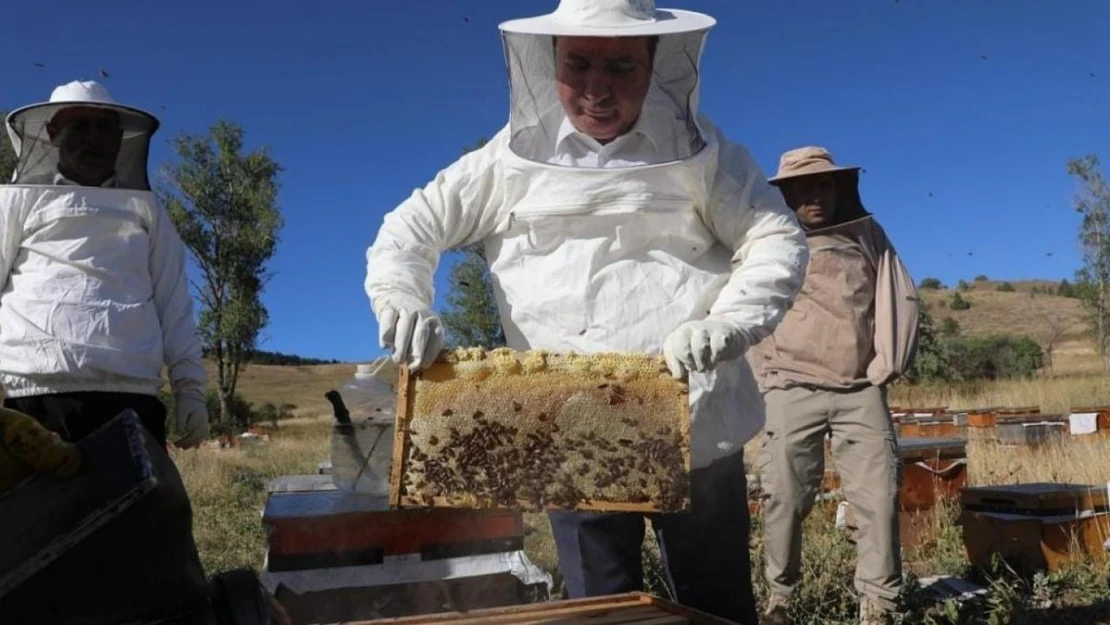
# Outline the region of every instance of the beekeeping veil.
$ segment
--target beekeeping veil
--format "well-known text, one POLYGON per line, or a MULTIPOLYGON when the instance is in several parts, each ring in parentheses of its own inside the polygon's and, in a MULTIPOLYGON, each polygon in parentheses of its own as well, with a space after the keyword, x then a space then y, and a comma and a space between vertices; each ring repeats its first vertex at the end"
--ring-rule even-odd
POLYGON ((103 86, 93 81, 74 81, 54 89, 49 101, 20 108, 9 114, 6 120, 7 132, 19 162, 11 183, 16 184, 53 185, 60 157, 59 147, 52 141, 48 131, 48 124, 60 111, 75 107, 108 109, 118 114, 123 133, 120 150, 115 163, 115 187, 136 190, 150 190, 147 167, 150 139, 161 123, 153 115, 136 108, 117 104, 103 86))
POLYGON ((701 55, 708 32, 716 23, 712 17, 699 13, 670 9, 656 9, 654 0, 561 0, 555 11, 546 15, 509 21, 500 24, 510 82, 511 109, 510 114, 511 150, 525 159, 543 160, 544 146, 555 146, 564 114, 556 92, 555 38, 562 36, 589 37, 659 37, 654 59, 652 82, 644 106, 646 110, 650 107, 654 116, 673 118, 689 140, 692 155, 702 148, 704 140, 696 119, 698 103, 701 55))

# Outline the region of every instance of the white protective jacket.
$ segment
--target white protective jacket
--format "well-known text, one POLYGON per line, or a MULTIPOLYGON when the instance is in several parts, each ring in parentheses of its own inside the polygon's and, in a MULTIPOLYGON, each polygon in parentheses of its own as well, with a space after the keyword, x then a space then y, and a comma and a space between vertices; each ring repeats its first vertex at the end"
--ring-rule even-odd
POLYGON ((0 380, 10 397, 81 391, 124 392, 155 395, 162 385, 162 368, 165 364, 175 396, 203 399, 207 381, 185 271, 185 248, 168 216, 150 191, 70 186, 18 185, 0 185, 0 380))
MULTIPOLYGON (((769 335, 786 313, 803 282, 809 252, 803 232, 777 190, 771 186, 745 148, 727 141, 704 117, 698 118, 707 145, 689 159, 656 165, 602 169, 562 167, 522 158, 509 149, 509 126, 482 148, 463 156, 389 214, 368 254, 366 289, 376 312, 392 297, 408 295, 432 308, 434 275, 442 251, 483 241, 508 342, 514 350, 543 349, 555 352, 635 352, 659 354, 667 335, 683 322, 715 316, 737 324, 754 343, 769 335)), ((690 373, 692 421, 692 466, 697 469, 738 450, 764 426, 763 402, 747 360, 738 357, 705 374, 690 373)))

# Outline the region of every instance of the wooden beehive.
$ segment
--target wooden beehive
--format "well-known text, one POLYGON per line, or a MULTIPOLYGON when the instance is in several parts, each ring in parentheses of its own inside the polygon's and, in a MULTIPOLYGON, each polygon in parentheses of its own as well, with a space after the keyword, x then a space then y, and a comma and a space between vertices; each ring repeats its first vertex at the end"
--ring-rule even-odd
POLYGON ((536 625, 545 623, 570 625, 736 625, 727 621, 641 592, 584 599, 557 601, 535 604, 470 611, 465 613, 450 613, 368 621, 351 625, 536 625))
POLYGON ((1043 570, 1058 570, 1067 562, 1079 556, 1101 557, 1110 534, 1110 508, 1106 486, 1096 485, 1036 483, 968 488, 961 493, 962 512, 959 521, 963 530, 965 546, 970 562, 977 567, 988 568, 996 554, 1021 573, 1030 574, 1043 570))
POLYGON ((1067 436, 1069 429, 1069 423, 1067 415, 1052 415, 1028 414, 1008 416, 1001 415, 994 429, 996 441, 1004 445, 1029 446, 1037 446, 1055 441, 1067 436))
POLYGON ((637 355, 586 355, 462 349, 444 353, 434 364, 417 374, 401 369, 390 500, 393 507, 431 507, 557 509, 659 512, 689 509, 689 400, 687 384, 671 378, 662 359, 637 355))
POLYGON ((930 510, 942 499, 955 499, 967 481, 967 441, 960 438, 906 438, 898 441, 902 465, 903 477, 900 496, 900 509, 907 512, 930 510))
POLYGON ((524 534, 522 514, 518 511, 503 510, 428 509, 386 510, 371 498, 355 496, 336 490, 313 490, 301 492, 279 492, 270 495, 265 506, 262 521, 267 530, 267 569, 274 572, 381 564, 389 556, 415 555, 431 559, 508 552, 522 549, 524 534))
POLYGON ((896 425, 896 431, 899 437, 914 438, 942 438, 963 437, 967 433, 966 416, 962 413, 945 412, 921 416, 903 417, 896 425))

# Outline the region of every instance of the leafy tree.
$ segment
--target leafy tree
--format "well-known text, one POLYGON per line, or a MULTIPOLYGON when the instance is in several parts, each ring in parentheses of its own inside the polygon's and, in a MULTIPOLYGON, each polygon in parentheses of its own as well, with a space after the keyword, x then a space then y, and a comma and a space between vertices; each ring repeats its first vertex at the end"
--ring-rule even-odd
POLYGON ((943 289, 944 285, 938 278, 928 277, 920 280, 919 288, 925 290, 936 290, 943 289))
POLYGON ((967 300, 963 298, 959 292, 954 292, 948 308, 957 311, 963 311, 971 308, 971 303, 967 300))
POLYGON ((974 282, 984 282, 989 281, 989 280, 988 276, 980 274, 981 275, 977 275, 974 279, 974 282))
POLYGON ((1110 186, 1099 169, 1099 158, 1093 154, 1082 158, 1070 160, 1067 165, 1067 172, 1077 180, 1080 187, 1075 199, 1075 209, 1082 216, 1079 235, 1084 264, 1077 276, 1081 298, 1089 313, 1089 321, 1106 374, 1110 375, 1110 186))
POLYGON ((260 297, 269 276, 266 266, 275 252, 283 222, 277 202, 277 177, 282 168, 270 155, 267 147, 244 153, 244 130, 233 122, 219 121, 204 135, 181 134, 172 144, 179 160, 164 167, 162 173, 167 185, 161 192, 168 211, 199 269, 201 278, 196 287, 201 304, 199 329, 205 349, 216 361, 220 421, 225 428, 243 420, 242 409, 234 404, 239 375, 255 350, 260 332, 268 323, 268 313, 260 297))
MULTIPOLYGON (((5 184, 9 183, 15 170, 18 160, 9 140, 6 133, 0 133, 0 184, 5 184)), ((0 110, 0 120, 6 119, 7 112, 0 110)))
MULTIPOLYGON (((481 346, 489 349, 505 345, 504 331, 500 321, 492 279, 482 245, 476 244, 451 252, 462 257, 452 269, 449 277, 448 306, 441 316, 448 335, 448 343, 455 346, 481 346)), ((489 141, 483 137, 473 146, 463 150, 463 154, 481 148, 489 141)))
POLYGON ((1003 282, 996 287, 997 292, 1015 292, 1015 287, 1009 282, 1003 282))

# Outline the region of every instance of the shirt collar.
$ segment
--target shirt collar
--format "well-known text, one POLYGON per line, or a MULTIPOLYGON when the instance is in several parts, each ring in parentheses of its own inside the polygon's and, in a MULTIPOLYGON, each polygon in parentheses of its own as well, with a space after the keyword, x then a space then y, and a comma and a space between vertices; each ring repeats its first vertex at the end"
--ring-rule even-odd
MULTIPOLYGON (((631 128, 624 134, 613 140, 618 141, 636 134, 646 137, 655 150, 659 150, 659 139, 657 135, 662 127, 657 123, 653 123, 654 119, 649 113, 649 107, 645 106, 631 128)), ((568 139, 573 136, 588 142, 592 146, 599 150, 605 147, 592 137, 577 130, 577 129, 565 114, 556 138, 556 150, 568 139)))
MULTIPOLYGON (((59 172, 55 172, 53 184, 56 186, 84 186, 86 185, 81 185, 67 178, 59 172)), ((115 188, 117 185, 117 180, 114 175, 99 186, 102 188, 115 188)))

